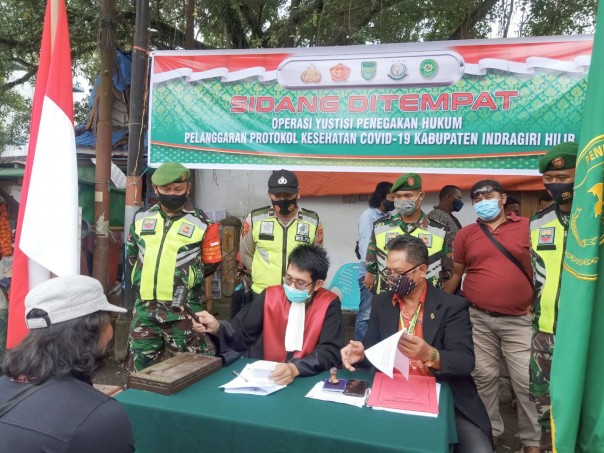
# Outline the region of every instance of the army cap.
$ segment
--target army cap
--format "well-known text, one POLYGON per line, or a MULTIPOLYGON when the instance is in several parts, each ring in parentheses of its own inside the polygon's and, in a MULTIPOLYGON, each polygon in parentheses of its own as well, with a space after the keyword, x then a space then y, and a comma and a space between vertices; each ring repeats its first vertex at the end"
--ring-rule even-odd
POLYGON ((411 190, 421 190, 422 186, 422 182, 421 178, 418 174, 414 173, 406 173, 398 178, 394 183, 391 189, 391 193, 394 193, 398 191, 411 190))
POLYGON ((190 170, 179 163, 173 162, 167 162, 160 165, 154 173, 151 178, 152 183, 157 186, 162 186, 177 182, 182 182, 189 181, 190 177, 190 170))
POLYGON ((539 172, 542 173, 549 171, 561 170, 575 168, 578 151, 578 144, 575 142, 565 142, 552 147, 539 161, 539 172))

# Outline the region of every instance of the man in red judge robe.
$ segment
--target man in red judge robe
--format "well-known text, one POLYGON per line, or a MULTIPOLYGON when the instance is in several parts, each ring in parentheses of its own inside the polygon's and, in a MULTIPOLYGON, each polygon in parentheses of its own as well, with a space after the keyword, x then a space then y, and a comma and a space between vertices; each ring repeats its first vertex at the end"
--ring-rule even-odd
POLYGON ((313 245, 300 245, 290 253, 283 285, 269 286, 257 296, 253 302, 241 310, 233 319, 220 321, 206 311, 198 313, 199 323, 193 321, 194 328, 197 332, 214 334, 220 338, 220 354, 227 365, 243 354, 253 358, 279 362, 271 377, 277 384, 289 384, 298 376, 311 376, 340 364, 340 350, 344 344, 344 332, 340 301, 337 295, 323 288, 330 261, 324 249, 313 245))

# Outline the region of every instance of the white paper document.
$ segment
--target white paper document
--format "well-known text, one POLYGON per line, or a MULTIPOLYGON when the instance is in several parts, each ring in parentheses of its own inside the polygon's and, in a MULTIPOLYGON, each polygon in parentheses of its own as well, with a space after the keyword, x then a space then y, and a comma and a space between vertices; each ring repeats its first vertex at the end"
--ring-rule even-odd
POLYGON ((365 351, 366 358, 380 371, 389 377, 393 379, 393 371, 396 367, 407 380, 409 376, 409 358, 399 351, 397 345, 400 338, 406 332, 405 328, 378 343, 365 351))
POLYGON ((340 392, 336 392, 324 391, 323 388, 324 381, 320 381, 309 391, 306 397, 320 400, 333 402, 350 405, 358 407, 362 407, 364 406, 369 395, 370 389, 368 388, 364 397, 345 395, 340 392))
POLYGON ((265 361, 261 360, 250 364, 247 364, 237 377, 231 381, 219 387, 224 389, 226 393, 234 393, 258 395, 268 395, 286 387, 286 385, 279 385, 272 381, 269 377, 274 370, 278 362, 265 361))

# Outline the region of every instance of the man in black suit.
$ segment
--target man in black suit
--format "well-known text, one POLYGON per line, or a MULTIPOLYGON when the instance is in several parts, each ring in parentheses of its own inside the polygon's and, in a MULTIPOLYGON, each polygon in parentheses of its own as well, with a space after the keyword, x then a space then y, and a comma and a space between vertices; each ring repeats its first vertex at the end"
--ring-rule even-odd
POLYGON ((353 364, 369 365, 364 353, 365 349, 370 347, 405 327, 410 334, 402 334, 398 349, 410 359, 410 374, 434 375, 437 380, 447 382, 451 389, 454 401, 456 421, 459 441, 455 446, 455 452, 491 453, 493 449, 491 441, 491 428, 487 412, 479 397, 471 373, 474 367, 474 354, 468 300, 451 295, 433 287, 425 278, 428 268, 428 251, 423 240, 408 235, 395 238, 388 244, 387 271, 390 290, 374 298, 367 334, 362 342, 353 341, 341 350, 343 366, 354 372, 353 364))

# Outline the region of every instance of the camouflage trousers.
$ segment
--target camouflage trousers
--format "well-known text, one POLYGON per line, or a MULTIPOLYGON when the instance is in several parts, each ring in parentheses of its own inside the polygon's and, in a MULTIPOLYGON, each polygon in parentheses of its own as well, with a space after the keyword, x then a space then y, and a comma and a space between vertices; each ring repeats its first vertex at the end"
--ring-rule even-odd
MULTIPOLYGON (((159 301, 144 301, 136 299, 129 336, 129 348, 125 366, 130 372, 142 370, 162 360, 167 347, 171 351, 195 353, 214 356, 216 352, 215 346, 209 336, 195 332, 192 328, 192 321, 185 316, 172 312, 166 303, 159 301)), ((202 306, 189 303, 193 311, 200 311, 202 306)))
POLYGON ((552 451, 552 437, 550 415, 551 398, 550 397, 550 378, 552 358, 554 350, 554 343, 555 335, 538 331, 534 331, 531 344, 530 381, 530 399, 535 402, 538 415, 538 420, 542 431, 540 443, 541 452, 547 453, 552 451))

